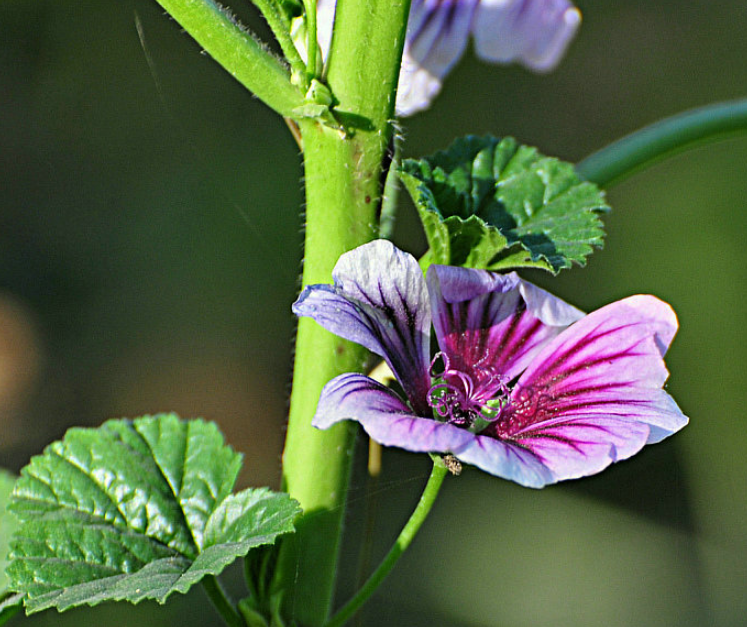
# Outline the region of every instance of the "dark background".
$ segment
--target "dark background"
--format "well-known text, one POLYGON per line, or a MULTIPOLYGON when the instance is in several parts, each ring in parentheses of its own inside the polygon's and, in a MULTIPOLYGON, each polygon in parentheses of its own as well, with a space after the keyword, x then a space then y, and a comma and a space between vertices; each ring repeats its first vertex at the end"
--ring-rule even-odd
MULTIPOLYGON (((95 425, 110 417, 169 411, 216 420, 246 461, 242 484, 277 486, 289 381, 293 321, 289 308, 296 292, 300 262, 302 190, 300 156, 283 122, 224 73, 151 0, 4 0, 0 7, 0 465, 16 470, 71 425, 95 425)), ((536 492, 470 470, 450 481, 419 538, 367 609, 365 625, 453 625, 458 627, 742 625, 747 615, 747 456, 745 306, 747 267, 747 139, 739 139, 688 152, 610 189, 607 245, 582 268, 557 278, 526 274, 579 306, 590 310, 631 293, 654 293, 675 306, 682 328, 666 360, 672 373, 668 388, 692 420, 683 433, 598 476, 536 492)), ((547 76, 479 63, 469 51, 430 111, 403 122, 406 156, 419 156, 444 147, 463 133, 510 135, 573 162, 628 132, 683 109, 746 95, 747 87, 747 5, 741 1, 598 0, 578 2, 585 15, 580 35, 559 70, 547 76)), ((218 622, 198 589, 154 613, 155 604, 111 605, 59 615, 50 611, 27 622, 36 625, 206 625, 218 622)), ((381 479, 375 561, 387 549, 419 495, 429 464, 428 458, 387 449, 381 479)), ((361 515, 365 501, 363 443, 353 485, 340 598, 350 595, 361 538, 361 515)), ((395 237, 399 244, 419 253, 424 241, 406 207, 395 237)), ((234 2, 234 10, 257 31, 266 33, 250 7, 234 2)))

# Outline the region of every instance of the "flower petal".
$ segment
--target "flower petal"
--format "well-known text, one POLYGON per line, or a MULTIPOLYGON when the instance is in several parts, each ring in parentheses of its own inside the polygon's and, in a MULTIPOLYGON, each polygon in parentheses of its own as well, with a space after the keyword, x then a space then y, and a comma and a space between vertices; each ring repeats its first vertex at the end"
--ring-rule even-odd
MULTIPOLYGON (((397 115, 408 116, 428 108, 432 100, 440 92, 442 81, 463 55, 471 30, 474 36, 477 54, 487 61, 502 63, 517 61, 536 71, 549 71, 557 65, 580 24, 581 13, 567 0, 412 0, 398 88, 396 107, 397 115)), ((337 0, 317 0, 317 35, 323 58, 328 57, 337 0)), ((299 50, 304 58, 306 53, 304 41, 298 41, 299 50)))
POLYGON ((397 99, 397 114, 407 116, 428 107, 432 98, 440 91, 441 82, 460 58, 466 48, 474 11, 479 0, 413 0, 410 11, 405 48, 403 54, 403 63, 399 82, 400 88, 397 99))
POLYGON ((430 359, 429 350, 431 316, 425 283, 416 259, 385 240, 376 240, 341 256, 332 273, 334 285, 315 285, 307 287, 293 306, 293 310, 297 315, 310 317, 330 332, 361 345, 384 358, 402 386, 416 411, 427 411, 426 395, 431 383, 428 371, 430 359))
POLYGON ((475 12, 472 29, 477 55, 490 62, 505 63, 516 61, 536 71, 549 71, 557 65, 580 25, 582 14, 567 0, 481 0, 475 12))
MULTIPOLYGON (((487 271, 435 265, 428 269, 427 280, 436 334, 440 348, 447 356, 451 367, 470 376, 476 384, 483 377, 494 378, 499 374, 503 385, 517 376, 528 365, 541 348, 572 323, 583 317, 583 313, 545 291, 520 279, 515 273, 503 275, 487 271)), ((484 393, 490 395, 496 389, 484 389, 484 393)))
POLYGON ((544 422, 527 429, 515 435, 512 441, 537 456, 552 473, 552 482, 592 475, 601 471, 612 463, 628 458, 641 450, 648 440, 649 434, 649 426, 643 423, 609 416, 591 415, 575 417, 571 419, 563 418, 544 422))
POLYGON ((416 452, 450 452, 461 448, 476 437, 468 431, 431 419, 417 416, 395 392, 364 375, 349 373, 337 377, 324 386, 312 425, 318 428, 325 429, 342 420, 351 419, 360 423, 372 439, 386 446, 394 446, 416 452))
POLYGON ((491 424, 482 434, 517 443, 535 453, 553 472, 557 480, 593 474, 612 462, 628 457, 638 451, 644 444, 657 442, 683 427, 688 420, 668 394, 661 389, 668 375, 662 358, 678 329, 676 318, 669 305, 651 296, 635 296, 612 304, 590 314, 567 329, 537 355, 532 364, 520 377, 510 396, 510 402, 497 421, 491 424))
POLYGON ((326 59, 328 53, 330 48, 333 30, 336 8, 336 0, 317 0, 317 39, 319 47, 322 52, 322 57, 326 59))
POLYGON ((442 78, 433 74, 410 57, 409 53, 405 50, 402 61, 398 83, 396 103, 396 112, 398 116, 406 117, 428 108, 432 100, 441 92, 442 78))
POLYGON ((453 452, 460 461, 471 464, 489 473, 518 483, 526 487, 539 488, 556 481, 552 473, 533 452, 515 444, 483 436, 473 436, 473 439, 463 448, 453 452))

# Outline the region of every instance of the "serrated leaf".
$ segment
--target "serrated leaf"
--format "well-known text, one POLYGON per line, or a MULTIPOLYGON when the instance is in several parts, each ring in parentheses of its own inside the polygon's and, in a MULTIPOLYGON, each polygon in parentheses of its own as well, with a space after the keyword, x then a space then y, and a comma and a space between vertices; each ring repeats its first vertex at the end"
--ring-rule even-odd
POLYGON ((469 136, 457 140, 446 150, 420 160, 405 159, 399 171, 400 177, 417 207, 430 248, 422 262, 423 266, 433 263, 500 270, 519 267, 540 267, 556 273, 576 263, 582 265, 594 247, 601 247, 604 235, 599 213, 609 210, 602 192, 594 184, 580 180, 571 164, 541 154, 534 148, 521 145, 512 138, 477 137, 469 136))
POLYGON ((14 490, 11 508, 21 521, 12 544, 8 573, 12 590, 23 593, 28 614, 55 606, 60 611, 82 604, 94 605, 107 600, 139 601, 153 598, 162 604, 171 593, 184 592, 207 575, 216 575, 253 547, 274 542, 278 535, 291 532, 300 507, 287 495, 260 489, 231 494, 241 463, 241 456, 227 446, 216 426, 201 420, 183 421, 171 414, 110 421, 96 429, 72 429, 24 468, 14 490))
POLYGON ((14 475, 0 468, 0 626, 8 621, 21 608, 23 595, 13 593, 8 589, 9 581, 5 572, 8 562, 7 557, 9 550, 11 537, 17 526, 17 519, 8 509, 10 498, 16 479, 14 475))

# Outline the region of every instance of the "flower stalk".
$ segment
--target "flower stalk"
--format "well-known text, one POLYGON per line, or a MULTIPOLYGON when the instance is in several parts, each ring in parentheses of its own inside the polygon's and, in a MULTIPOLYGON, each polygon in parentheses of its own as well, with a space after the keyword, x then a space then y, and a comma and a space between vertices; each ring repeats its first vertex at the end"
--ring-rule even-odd
POLYGON ((210 574, 201 580, 202 586, 213 605, 228 627, 245 627, 245 623, 241 616, 236 609, 228 599, 225 592, 217 578, 210 574))
POLYGON ((401 556, 409 546, 430 512, 445 478, 449 471, 446 465, 439 458, 434 458, 434 464, 430 476, 419 501, 415 509, 399 535, 395 543, 381 563, 359 591, 336 613, 324 627, 342 627, 361 607, 378 587, 396 564, 401 556))

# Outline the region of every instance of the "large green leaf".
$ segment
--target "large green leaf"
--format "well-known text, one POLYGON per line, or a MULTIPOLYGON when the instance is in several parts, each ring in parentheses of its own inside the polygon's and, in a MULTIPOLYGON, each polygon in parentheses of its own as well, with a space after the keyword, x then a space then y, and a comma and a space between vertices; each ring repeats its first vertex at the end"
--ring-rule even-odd
POLYGON ((183 421, 171 414, 109 421, 97 429, 70 429, 62 441, 53 443, 24 469, 16 485, 11 506, 21 522, 13 541, 8 572, 13 590, 23 593, 28 614, 54 606, 60 611, 82 604, 93 605, 106 600, 124 600, 136 603, 145 598, 163 603, 172 592, 184 592, 206 575, 214 575, 255 546, 272 543, 278 535, 293 531, 293 520, 301 509, 288 495, 259 489, 230 494, 241 465, 241 456, 226 446, 216 425, 199 420, 183 421))
POLYGON ((594 184, 580 180, 571 164, 541 155, 535 148, 520 145, 512 138, 477 137, 469 136, 457 140, 446 150, 420 160, 404 160, 399 172, 401 179, 412 197, 420 215, 430 247, 422 264, 436 263, 498 270, 519 267, 540 267, 556 273, 577 263, 583 265, 587 256, 604 241, 599 213, 609 210, 602 193, 594 184))

